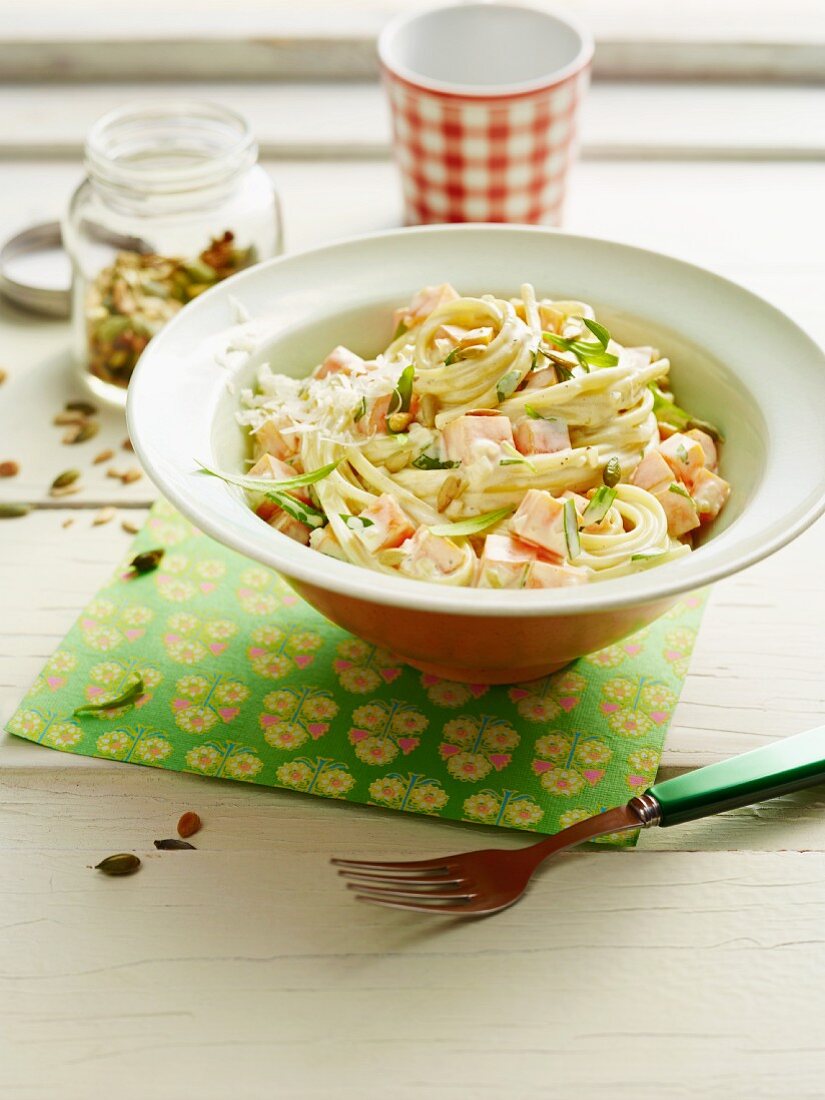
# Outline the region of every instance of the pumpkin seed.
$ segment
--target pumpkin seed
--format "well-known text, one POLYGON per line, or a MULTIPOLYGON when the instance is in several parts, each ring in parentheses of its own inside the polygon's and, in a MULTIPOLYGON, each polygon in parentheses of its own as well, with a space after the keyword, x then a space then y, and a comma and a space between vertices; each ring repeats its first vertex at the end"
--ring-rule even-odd
POLYGON ((142 552, 136 555, 132 560, 130 564, 132 569, 139 574, 145 574, 157 568, 164 555, 164 549, 160 548, 142 552))
POLYGON ((9 503, 0 503, 0 519, 15 518, 23 517, 31 511, 31 506, 27 504, 9 503))
POLYGON ((79 479, 81 475, 80 470, 72 468, 65 471, 57 476, 53 481, 50 488, 53 490, 57 489, 61 489, 71 485, 79 479))
POLYGON ((80 413, 88 417, 96 415, 98 411, 97 407, 87 401, 81 400, 74 400, 65 403, 65 411, 80 413))
POLYGON ((119 853, 107 857, 93 868, 109 876, 118 876, 131 874, 137 871, 141 865, 141 860, 135 855, 131 853, 119 853))

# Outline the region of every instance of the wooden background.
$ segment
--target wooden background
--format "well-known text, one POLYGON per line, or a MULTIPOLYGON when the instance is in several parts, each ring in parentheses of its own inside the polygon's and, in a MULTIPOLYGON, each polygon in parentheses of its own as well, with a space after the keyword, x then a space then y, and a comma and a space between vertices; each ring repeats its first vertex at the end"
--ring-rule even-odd
MULTIPOLYGON (((27 1098, 424 1097, 823 1097, 825 1057, 821 1023, 825 972, 825 791, 808 792, 678 829, 647 832, 636 851, 562 855, 516 908, 477 924, 444 923, 354 905, 325 863, 330 854, 392 858, 522 842, 505 833, 63 755, 5 737, 0 747, 0 1096, 27 1098), (144 870, 131 880, 104 880, 86 868, 111 851, 145 848, 191 806, 206 822, 197 853, 147 854, 144 870)), ((825 113, 822 7, 816 3, 709 4, 656 6, 580 4, 600 34, 602 74, 587 103, 582 160, 573 175, 567 227, 649 246, 707 265, 765 295, 823 340, 825 113), (654 79, 669 57, 668 81, 654 79)), ((0 235, 61 213, 79 173, 83 134, 98 113, 140 91, 208 96, 243 109, 259 134, 266 164, 283 197, 289 249, 400 223, 400 201, 381 93, 370 77, 372 34, 392 4, 289 5, 144 4, 133 12, 80 0, 73 6, 0 2, 0 235), (154 48, 134 47, 151 25, 154 48), (188 33, 189 53, 173 48, 188 33)), ((0 482, 0 499, 34 502, 32 515, 0 525, 0 717, 4 720, 126 546, 120 518, 140 519, 155 493, 146 479, 124 487, 92 468, 81 494, 53 503, 45 492, 55 474, 125 437, 122 415, 107 412, 101 437, 78 448, 62 447, 50 417, 80 391, 69 370, 66 326, 0 304, 0 363, 10 375, 0 390, 0 458, 21 461, 21 475, 0 482), (105 503, 118 505, 118 520, 93 528, 92 516, 105 503)), ((825 722, 825 525, 820 524, 770 560, 716 587, 667 744, 662 774, 697 766, 825 722)), ((775 363, 778 397, 784 364, 775 363)))

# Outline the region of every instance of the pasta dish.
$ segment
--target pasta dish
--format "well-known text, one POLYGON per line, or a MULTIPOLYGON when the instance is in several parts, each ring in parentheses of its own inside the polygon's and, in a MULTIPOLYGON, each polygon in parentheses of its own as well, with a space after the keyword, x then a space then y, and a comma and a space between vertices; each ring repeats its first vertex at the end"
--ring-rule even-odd
POLYGON ((678 407, 668 388, 669 360, 652 347, 624 347, 614 339, 585 302, 539 299, 528 283, 514 299, 460 296, 450 285, 425 288, 393 318, 394 333, 386 349, 370 360, 337 346, 306 379, 262 368, 256 389, 243 392, 240 420, 251 436, 252 466, 245 475, 206 470, 245 490, 257 516, 283 534, 328 555, 370 569, 443 584, 497 588, 550 588, 617 577, 689 554, 693 536, 718 516, 731 490, 718 471, 719 432, 678 407))

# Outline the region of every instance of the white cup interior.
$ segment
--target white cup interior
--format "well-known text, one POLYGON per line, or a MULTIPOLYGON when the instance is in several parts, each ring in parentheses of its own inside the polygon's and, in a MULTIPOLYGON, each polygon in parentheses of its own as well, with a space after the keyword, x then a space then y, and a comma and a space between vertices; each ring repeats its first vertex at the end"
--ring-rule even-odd
POLYGON ((465 94, 482 94, 491 90, 510 91, 564 77, 584 64, 593 48, 589 34, 561 15, 540 8, 492 2, 471 2, 435 8, 396 19, 385 28, 379 40, 379 53, 384 64, 392 71, 414 82, 439 89, 454 89, 465 94))

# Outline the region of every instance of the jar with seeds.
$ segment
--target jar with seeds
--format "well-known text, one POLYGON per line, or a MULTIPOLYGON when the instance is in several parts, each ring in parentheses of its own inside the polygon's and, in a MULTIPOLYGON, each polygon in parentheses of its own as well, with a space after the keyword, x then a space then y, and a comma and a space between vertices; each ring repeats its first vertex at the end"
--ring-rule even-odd
POLYGON ((128 383, 142 351, 154 334, 196 296, 245 267, 278 254, 283 248, 279 200, 270 178, 257 161, 257 143, 243 118, 216 104, 180 101, 131 103, 102 117, 91 129, 85 147, 86 177, 74 194, 64 224, 64 240, 72 261, 72 308, 74 357, 79 371, 97 397, 124 405, 128 383))

